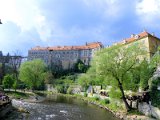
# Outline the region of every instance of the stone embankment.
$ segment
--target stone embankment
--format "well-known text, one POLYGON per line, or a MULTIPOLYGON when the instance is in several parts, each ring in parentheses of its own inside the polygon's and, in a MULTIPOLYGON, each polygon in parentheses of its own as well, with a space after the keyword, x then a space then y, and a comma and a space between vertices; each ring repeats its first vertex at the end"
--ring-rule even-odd
POLYGON ((5 117, 6 114, 12 110, 12 106, 11 101, 8 96, 4 95, 3 95, 1 96, 0 97, 0 119, 4 117, 5 117))
POLYGON ((81 99, 91 104, 93 104, 108 111, 112 113, 113 115, 121 120, 156 120, 156 119, 148 117, 149 116, 141 115, 127 115, 127 114, 123 112, 119 112, 113 111, 107 107, 100 104, 96 102, 90 101, 89 102, 86 98, 85 100, 83 97, 81 99))

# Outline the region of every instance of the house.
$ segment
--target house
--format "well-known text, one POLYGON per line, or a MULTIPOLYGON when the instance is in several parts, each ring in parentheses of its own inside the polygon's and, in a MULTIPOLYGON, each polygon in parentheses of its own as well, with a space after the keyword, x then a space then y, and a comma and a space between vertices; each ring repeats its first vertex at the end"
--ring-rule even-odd
POLYGON ((157 50, 158 46, 160 46, 160 38, 156 37, 154 33, 151 33, 153 34, 146 32, 148 31, 144 31, 138 34, 132 34, 129 38, 123 39, 123 40, 119 42, 114 44, 114 45, 121 44, 126 45, 124 46, 138 45, 147 51, 147 53, 146 58, 150 59, 155 53, 157 50))

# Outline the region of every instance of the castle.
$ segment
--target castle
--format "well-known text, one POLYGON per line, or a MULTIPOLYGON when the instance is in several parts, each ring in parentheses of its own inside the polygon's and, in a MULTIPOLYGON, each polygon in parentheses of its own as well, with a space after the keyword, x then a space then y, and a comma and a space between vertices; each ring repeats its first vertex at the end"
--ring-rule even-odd
POLYGON ((86 65, 90 65, 91 60, 95 51, 99 50, 104 47, 103 46, 102 43, 98 42, 95 42, 91 43, 86 43, 85 45, 79 46, 64 46, 46 47, 42 47, 38 46, 30 49, 28 52, 28 60, 38 59, 42 59, 47 65, 52 65, 56 66, 61 67, 64 69, 69 69, 73 68, 74 64, 79 60, 80 60, 86 65))

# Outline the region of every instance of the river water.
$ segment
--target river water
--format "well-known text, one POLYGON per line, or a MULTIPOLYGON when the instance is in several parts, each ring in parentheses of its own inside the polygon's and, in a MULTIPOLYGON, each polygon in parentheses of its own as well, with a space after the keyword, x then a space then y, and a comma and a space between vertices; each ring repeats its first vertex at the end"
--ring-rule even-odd
MULTIPOLYGON (((91 104, 89 104, 81 100, 79 100, 75 98, 66 97, 57 95, 50 95, 52 96, 47 96, 45 100, 43 102, 37 103, 31 103, 14 100, 12 102, 13 106, 19 108, 17 107, 21 107, 30 112, 28 113, 23 114, 23 118, 20 119, 25 120, 118 120, 118 119, 114 117, 111 113, 103 109, 91 104)), ((18 117, 17 120, 19 120, 18 117)), ((15 117, 14 119, 16 119, 15 117)))

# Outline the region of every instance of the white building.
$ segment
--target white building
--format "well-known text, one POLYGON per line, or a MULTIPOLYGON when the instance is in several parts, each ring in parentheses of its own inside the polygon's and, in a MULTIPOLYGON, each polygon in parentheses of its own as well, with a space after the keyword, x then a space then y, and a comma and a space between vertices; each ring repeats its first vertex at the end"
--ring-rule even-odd
POLYGON ((94 51, 100 50, 103 47, 102 43, 98 42, 95 42, 91 43, 86 43, 86 45, 80 46, 64 46, 46 47, 42 47, 38 46, 33 48, 28 51, 28 60, 38 59, 38 58, 43 60, 47 65, 49 65, 53 64, 58 66, 62 66, 63 69, 68 69, 73 67, 73 66, 77 61, 79 58, 85 65, 89 65, 91 60, 93 56, 94 51))

